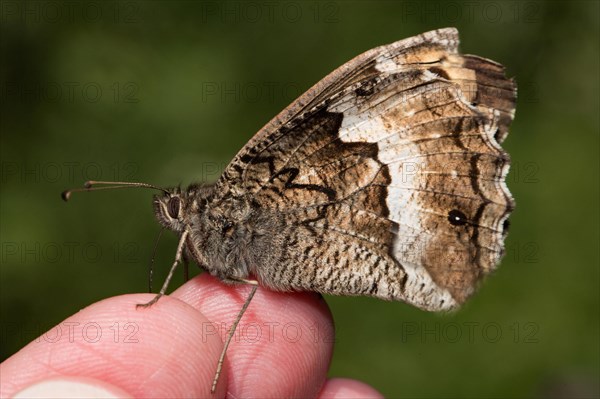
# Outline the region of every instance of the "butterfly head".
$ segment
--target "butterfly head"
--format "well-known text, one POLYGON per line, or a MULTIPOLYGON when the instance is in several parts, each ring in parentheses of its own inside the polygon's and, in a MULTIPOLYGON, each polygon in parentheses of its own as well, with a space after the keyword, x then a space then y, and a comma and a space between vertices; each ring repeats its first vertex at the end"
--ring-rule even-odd
POLYGON ((158 194, 154 196, 153 201, 155 216, 161 225, 173 231, 180 233, 188 226, 192 223, 192 219, 199 214, 203 204, 205 204, 210 191, 208 187, 192 185, 186 189, 182 189, 179 187, 168 189, 162 194, 158 194))
POLYGON ((155 195, 153 199, 154 212, 157 219, 161 225, 171 230, 178 232, 184 231, 185 223, 185 218, 188 199, 182 192, 180 188, 169 189, 163 194, 155 195))

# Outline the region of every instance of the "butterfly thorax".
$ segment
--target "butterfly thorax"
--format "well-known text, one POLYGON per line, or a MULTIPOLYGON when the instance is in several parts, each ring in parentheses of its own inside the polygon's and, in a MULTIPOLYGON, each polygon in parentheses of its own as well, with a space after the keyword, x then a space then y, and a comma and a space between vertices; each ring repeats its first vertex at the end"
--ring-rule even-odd
POLYGON ((249 278, 251 274, 256 275, 255 266, 265 261, 264 255, 272 252, 275 238, 274 231, 282 230, 282 222, 280 218, 251 202, 245 197, 228 196, 217 193, 214 186, 201 186, 193 185, 184 190, 177 188, 162 196, 156 196, 154 200, 155 213, 159 223, 181 236, 186 229, 188 233, 184 246, 185 255, 194 261, 211 274, 225 281, 232 281, 249 278))

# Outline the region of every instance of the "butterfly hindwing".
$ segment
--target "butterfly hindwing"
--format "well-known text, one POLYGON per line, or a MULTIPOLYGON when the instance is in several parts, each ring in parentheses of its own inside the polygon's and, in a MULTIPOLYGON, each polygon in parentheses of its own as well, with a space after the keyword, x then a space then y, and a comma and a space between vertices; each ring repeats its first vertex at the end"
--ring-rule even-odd
POLYGON ((496 267, 503 252, 504 223, 514 205, 504 182, 510 160, 500 146, 514 114, 515 82, 505 78, 502 65, 474 56, 463 56, 458 53, 458 33, 453 27, 430 32, 371 50, 343 65, 312 88, 265 126, 238 154, 227 168, 216 186, 217 193, 245 197, 263 211, 280 219, 279 244, 266 258, 269 265, 255 269, 258 279, 271 288, 283 290, 308 290, 341 295, 369 295, 386 299, 401 300, 429 310, 449 309, 461 304, 473 291, 478 281, 496 267))

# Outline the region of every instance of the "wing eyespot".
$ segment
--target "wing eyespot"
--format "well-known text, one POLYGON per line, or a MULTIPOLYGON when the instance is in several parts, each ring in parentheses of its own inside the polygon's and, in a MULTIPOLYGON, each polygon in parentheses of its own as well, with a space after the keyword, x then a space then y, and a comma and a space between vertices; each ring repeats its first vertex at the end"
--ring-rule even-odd
POLYGON ((456 209, 452 209, 448 214, 448 219, 450 223, 451 224, 455 226, 461 226, 467 224, 468 220, 465 214, 459 210, 456 209))

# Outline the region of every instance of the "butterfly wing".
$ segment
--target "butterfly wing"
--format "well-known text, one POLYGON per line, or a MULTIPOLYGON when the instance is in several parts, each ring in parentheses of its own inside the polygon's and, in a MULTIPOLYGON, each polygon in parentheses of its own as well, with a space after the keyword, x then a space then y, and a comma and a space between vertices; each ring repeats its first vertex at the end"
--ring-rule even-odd
POLYGON ((217 192, 248 198, 257 206, 283 220, 277 246, 264 265, 257 266, 255 273, 264 285, 281 290, 307 290, 340 295, 368 295, 390 300, 401 300, 427 310, 450 309, 462 303, 472 292, 480 279, 494 269, 502 256, 508 216, 515 204, 504 182, 510 160, 500 145, 506 136, 515 108, 515 83, 504 76, 504 67, 481 57, 458 54, 458 30, 446 27, 368 51, 340 67, 314 86, 260 130, 229 164, 216 186, 217 192))

